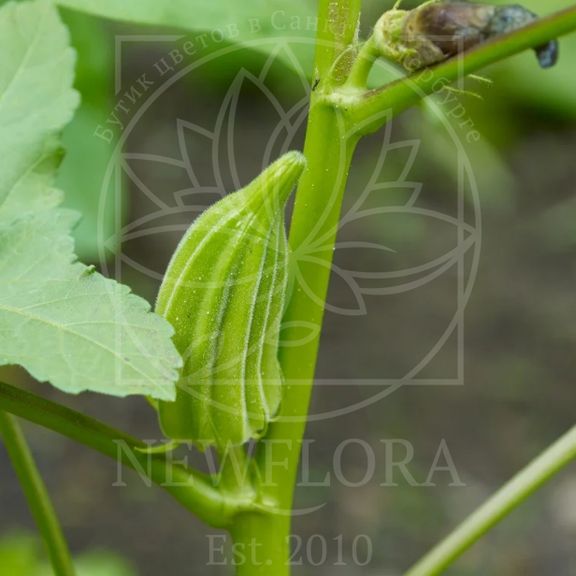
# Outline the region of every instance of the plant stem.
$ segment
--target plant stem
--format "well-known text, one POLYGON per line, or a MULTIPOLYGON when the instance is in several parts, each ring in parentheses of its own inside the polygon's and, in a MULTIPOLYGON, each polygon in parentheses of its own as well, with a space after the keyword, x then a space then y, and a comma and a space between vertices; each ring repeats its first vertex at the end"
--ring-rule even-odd
POLYGON ((231 494, 235 494, 241 496, 254 496, 253 488, 250 482, 249 473, 249 461, 244 446, 229 446, 224 452, 220 454, 220 470, 218 476, 218 483, 231 494))
POLYGON ((315 72, 321 82, 325 81, 333 65, 344 51, 356 41, 361 5, 361 0, 318 0, 318 30, 316 38, 315 72))
MULTIPOLYGON (((298 270, 296 284, 283 320, 288 326, 295 325, 303 321, 318 326, 318 336, 301 346, 280 348, 280 359, 287 385, 278 423, 272 425, 267 441, 276 442, 287 458, 288 472, 279 471, 271 483, 279 485, 279 503, 283 509, 290 509, 301 444, 307 420, 311 390, 315 372, 319 340, 342 201, 356 140, 351 138, 341 112, 322 101, 322 83, 312 101, 304 153, 309 164, 299 183, 290 230, 290 244, 293 254, 293 266, 298 270), (301 258, 313 249, 315 264, 301 258), (320 238, 320 245, 315 246, 320 238)), ((317 67, 325 80, 332 64, 343 50, 354 40, 360 6, 359 0, 347 1, 322 0, 320 4, 320 31, 317 67), (323 23, 329 22, 342 35, 329 38, 322 37, 323 23), (326 57, 323 42, 329 41, 339 48, 330 53, 330 60, 326 57), (341 22, 329 21, 330 13, 340 14, 341 22)), ((285 341, 298 338, 296 330, 289 328, 284 331, 285 341)))
POLYGON ((340 94, 335 94, 334 103, 348 110, 351 123, 363 134, 373 132, 382 126, 384 122, 416 104, 426 96, 437 91, 446 85, 464 76, 475 72, 490 64, 498 62, 526 50, 545 44, 549 41, 576 30, 576 5, 547 17, 539 19, 533 23, 503 36, 482 44, 459 57, 453 58, 435 67, 427 68, 408 77, 392 83, 384 87, 361 93, 357 90, 347 93, 347 88, 343 88, 340 94), (389 111, 386 116, 382 111, 389 111))
POLYGON ((236 565, 236 576, 288 576, 290 572, 289 554, 290 534, 290 517, 277 515, 252 513, 240 515, 231 530, 231 535, 238 554, 236 565))
POLYGON ((146 453, 147 445, 141 441, 91 418, 60 405, 4 383, 0 382, 0 409, 52 430, 101 453, 128 467, 157 484, 168 492, 185 507, 209 524, 216 527, 227 527, 238 509, 250 508, 250 502, 241 500, 218 490, 212 486, 210 477, 172 461, 171 454, 156 454, 146 453))
MULTIPOLYGON (((303 321, 321 327, 322 323, 342 199, 356 142, 349 139, 343 119, 336 110, 319 102, 311 111, 305 154, 308 159, 308 168, 301 180, 294 211, 290 238, 297 277, 293 295, 286 310, 285 323, 296 326, 303 321), (313 251, 314 262, 305 259, 306 254, 313 251)), ((316 338, 298 347, 288 346, 280 349, 280 358, 286 380, 287 389, 282 405, 280 418, 272 427, 267 440, 277 444, 273 459, 278 462, 288 459, 288 474, 279 467, 276 481, 281 482, 283 489, 280 503, 283 508, 290 509, 292 494, 288 487, 295 479, 302 439, 305 429, 320 339, 316 338)), ((289 342, 298 338, 297 328, 284 330, 284 339, 289 342)))
POLYGON ((459 526, 452 533, 408 571, 405 576, 434 576, 441 573, 486 533, 561 470, 576 459, 576 425, 521 471, 459 526))
POLYGON ((378 58, 379 53, 376 47, 375 41, 372 35, 367 41, 362 44, 359 51, 356 59, 351 69, 347 80, 344 86, 351 88, 361 90, 366 88, 369 76, 375 62, 378 58))
MULTIPOLYGON (((286 313, 291 322, 300 318, 321 327, 334 243, 342 199, 354 146, 347 138, 333 108, 323 105, 312 107, 305 153, 309 161, 308 168, 302 179, 297 197, 293 222, 299 223, 292 231, 291 239, 295 264, 298 268, 300 280, 306 282, 317 298, 312 298, 300 287, 296 287, 286 313), (300 253, 321 234, 328 237, 323 239, 322 247, 314 252, 314 257, 324 260, 326 267, 304 261, 298 261, 300 253)), ((301 346, 281 349, 280 356, 286 381, 286 390, 279 418, 271 427, 256 456, 258 466, 266 481, 260 488, 260 497, 275 504, 285 515, 252 515, 247 518, 239 517, 231 532, 236 544, 255 547, 262 551, 263 557, 256 562, 237 566, 237 574, 244 576, 266 575, 283 576, 289 574, 288 549, 293 492, 298 468, 300 451, 306 423, 318 348, 318 339, 301 346)), ((292 336, 292 329, 286 328, 283 333, 288 342, 292 336)))
POLYGON ((41 476, 37 468, 32 455, 22 431, 16 419, 4 411, 0 411, 0 435, 3 440, 28 503, 29 507, 40 532, 48 552, 55 576, 74 576, 75 572, 70 552, 55 511, 41 476))
MULTIPOLYGON (((312 97, 304 152, 308 165, 298 187, 290 233, 290 243, 293 254, 293 265, 297 270, 297 281, 283 320, 288 327, 283 333, 287 340, 299 338, 291 327, 303 322, 316 325, 320 334, 342 199, 356 140, 351 138, 341 112, 325 102, 323 96, 331 85, 333 65, 342 53, 355 42, 360 10, 360 0, 320 0, 315 65, 315 72, 319 85, 312 97), (308 263, 301 257, 313 251, 316 262, 320 261, 323 265, 308 263)), ((240 515, 231 530, 234 543, 260 550, 262 554, 237 566, 237 574, 244 576, 266 575, 283 576, 290 574, 289 560, 290 515, 303 435, 306 424, 319 341, 319 336, 301 346, 280 348, 280 358, 286 382, 286 390, 278 420, 272 424, 255 457, 260 475, 266 478, 260 492, 261 498, 278 509, 280 513, 240 515)))

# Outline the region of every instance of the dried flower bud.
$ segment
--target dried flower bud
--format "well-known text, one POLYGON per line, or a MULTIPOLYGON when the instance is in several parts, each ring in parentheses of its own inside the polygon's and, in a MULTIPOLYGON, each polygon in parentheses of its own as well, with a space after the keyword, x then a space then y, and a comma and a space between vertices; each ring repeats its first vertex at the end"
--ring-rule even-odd
MULTIPOLYGON (((465 2, 449 2, 445 0, 432 0, 413 10, 390 10, 383 15, 376 25, 374 35, 376 44, 382 56, 400 64, 409 71, 414 71, 437 63, 456 55, 492 38, 520 28, 536 20, 537 16, 520 5, 498 6, 465 2)), ((536 49, 540 65, 545 68, 552 66, 556 63, 558 55, 558 41, 553 41, 536 49)))

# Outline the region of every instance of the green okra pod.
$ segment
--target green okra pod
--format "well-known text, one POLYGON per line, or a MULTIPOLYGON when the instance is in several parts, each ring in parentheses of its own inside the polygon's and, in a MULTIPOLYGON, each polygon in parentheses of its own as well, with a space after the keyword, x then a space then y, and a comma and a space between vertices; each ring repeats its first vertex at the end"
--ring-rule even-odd
POLYGON ((281 157, 245 188, 229 195, 211 207, 194 222, 181 241, 170 262, 158 296, 156 310, 170 321, 175 329, 175 343, 184 361, 175 402, 162 402, 159 406, 162 427, 169 438, 193 442, 202 449, 212 445, 224 449, 230 445, 239 445, 262 435, 278 411, 282 396, 282 375, 277 356, 280 326, 288 278, 288 247, 284 222, 285 204, 305 165, 303 154, 291 152, 281 157))

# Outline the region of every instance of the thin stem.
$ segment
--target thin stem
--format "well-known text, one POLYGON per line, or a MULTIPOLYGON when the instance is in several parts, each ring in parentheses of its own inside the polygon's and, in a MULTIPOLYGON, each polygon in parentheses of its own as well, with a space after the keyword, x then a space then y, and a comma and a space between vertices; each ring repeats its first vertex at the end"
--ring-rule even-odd
POLYGON ((240 495, 253 495, 253 488, 250 482, 249 473, 249 459, 244 446, 230 446, 220 454, 220 469, 218 477, 218 484, 225 487, 228 492, 240 495))
POLYGON ((379 53, 376 46, 374 37, 372 35, 368 40, 361 45, 356 59, 353 64, 346 82, 345 87, 357 89, 366 89, 370 73, 376 60, 378 59, 379 53))
POLYGON ((41 534, 49 555, 55 576, 74 576, 75 572, 70 552, 61 527, 44 483, 36 465, 23 433, 18 423, 14 417, 0 410, 0 433, 5 445, 35 521, 41 534))
POLYGON ((97 451, 134 470, 143 477, 149 479, 167 491, 185 507, 209 524, 216 527, 227 527, 238 510, 251 509, 251 503, 222 492, 214 488, 210 477, 173 461, 171 453, 163 454, 152 454, 146 451, 147 445, 140 440, 89 417, 60 405, 4 383, 0 382, 0 409, 52 430, 97 451))
POLYGON ((565 467, 576 459, 576 425, 514 477, 503 487, 459 526, 452 533, 408 571, 405 576, 434 576, 441 573, 487 532, 565 467))
POLYGON ((334 94, 333 103, 348 111, 351 122, 362 135, 377 130, 385 121, 409 108, 424 98, 457 79, 524 51, 547 43, 552 40, 576 30, 576 5, 544 18, 538 19, 533 23, 515 31, 480 45, 459 57, 451 59, 437 66, 425 69, 411 76, 392 83, 384 87, 366 92, 361 96, 354 94, 348 94, 343 90, 341 94, 334 94))

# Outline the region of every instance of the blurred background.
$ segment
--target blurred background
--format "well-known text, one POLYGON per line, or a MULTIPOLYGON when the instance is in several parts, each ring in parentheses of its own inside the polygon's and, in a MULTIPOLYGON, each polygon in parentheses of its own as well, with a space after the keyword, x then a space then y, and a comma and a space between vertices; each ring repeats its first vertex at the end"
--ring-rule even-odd
MULTIPOLYGON (((444 93, 398 118, 359 146, 345 201, 308 432, 309 448, 296 499, 298 508, 322 507, 295 519, 294 531, 303 541, 294 574, 398 575, 526 463, 574 424, 576 349, 576 75, 576 35, 561 39, 561 60, 553 70, 541 71, 533 54, 524 54, 482 72, 492 83, 467 79, 462 87, 476 95, 444 93), (405 474, 389 464, 406 459, 405 474)), ((314 2, 271 4, 244 15, 256 21, 232 43, 230 21, 202 40, 198 31, 121 24, 62 10, 78 54, 78 86, 84 103, 64 137, 68 153, 59 179, 69 205, 84 214, 75 236, 80 255, 152 302, 171 254, 194 217, 223 194, 246 183, 283 150, 302 147, 311 80, 314 2), (94 134, 104 124, 114 131, 111 142, 94 134), (109 122, 112 112, 124 127, 120 131, 109 122), (197 47, 195 55, 183 52, 186 41, 197 47), (137 88, 143 73, 153 86, 137 88), (174 50, 185 56, 180 63, 170 59, 174 50)), ((217 534, 184 511, 164 493, 125 470, 119 487, 117 464, 49 432, 26 425, 28 436, 84 575, 217 575, 230 573, 226 566, 210 565, 209 536, 217 534)), ((576 576, 576 469, 573 465, 468 552, 448 575, 576 576)), ((12 575, 49 574, 28 510, 4 451, 0 445, 0 572, 12 575)), ((1 377, 147 439, 162 439, 152 410, 142 398, 121 400, 88 394, 72 398, 31 380, 19 369, 2 369, 1 377)), ((362 36, 391 2, 364 0, 362 36)), ((563 0, 525 0, 524 5, 542 15, 570 5, 563 0)), ((395 73, 384 64, 373 79, 374 83, 395 73)))

